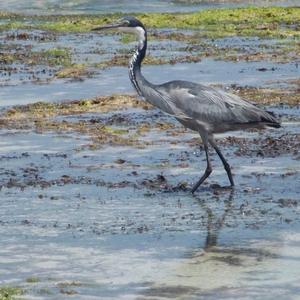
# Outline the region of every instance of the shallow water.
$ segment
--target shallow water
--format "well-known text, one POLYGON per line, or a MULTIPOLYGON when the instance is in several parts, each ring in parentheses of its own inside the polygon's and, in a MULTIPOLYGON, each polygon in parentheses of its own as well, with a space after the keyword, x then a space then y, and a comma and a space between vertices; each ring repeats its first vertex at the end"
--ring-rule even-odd
MULTIPOLYGON (((226 174, 216 154, 211 151, 213 172, 201 189, 193 197, 183 186, 190 188, 206 168, 204 152, 193 140, 199 136, 189 131, 183 131, 175 121, 155 110, 131 109, 106 113, 91 113, 56 117, 58 121, 75 122, 94 120, 105 125, 117 115, 129 120, 128 124, 113 123, 108 125, 132 133, 141 122, 147 122, 154 127, 136 138, 143 142, 138 147, 105 145, 95 150, 90 149, 91 137, 66 130, 60 133, 31 130, 0 130, 0 285, 20 286, 25 289, 24 299, 144 299, 298 299, 300 275, 300 198, 300 155, 299 151, 300 121, 300 108, 279 106, 267 108, 282 116, 283 127, 277 130, 230 133, 235 138, 227 140, 225 134, 218 135, 218 143, 232 167, 236 186, 233 191, 219 187, 228 185, 226 174), (162 130, 154 125, 159 122, 163 124, 173 123, 174 128, 162 130)), ((209 84, 252 86, 276 88, 286 79, 298 79, 299 71, 296 63, 254 62, 228 62, 204 59, 198 63, 152 66, 144 66, 143 71, 148 80, 158 83, 174 79, 184 79, 209 84)), ((67 79, 55 79, 46 84, 36 84, 29 80, 21 83, 20 76, 26 78, 27 73, 18 72, 0 88, 0 107, 43 101, 57 101, 133 92, 125 66, 97 70, 95 75, 82 81, 71 81, 67 79)), ((1 1, 0 9, 45 13, 97 13, 105 11, 118 11, 125 2, 97 1, 32 1, 1 1)), ((96 62, 100 55, 85 54, 81 45, 103 47, 102 41, 112 52, 119 47, 118 39, 110 37, 71 34, 46 43, 34 43, 35 50, 67 45, 76 50, 73 57, 80 63, 87 57, 96 62)), ((126 1, 127 10, 168 11, 200 9, 209 6, 226 6, 231 4, 201 4, 185 5, 169 1, 126 1)), ((222 46, 235 44, 257 48, 262 41, 258 39, 241 40, 230 38, 214 41, 222 46)), ((298 3, 288 0, 287 5, 298 3)), ((9 41, 17 45, 21 41, 9 41)))
MULTIPOLYGON (((28 35, 29 39, 15 38, 18 32, 14 30, 1 32, 0 37, 6 41, 4 51, 9 54, 16 48, 25 57, 35 52, 58 48, 69 49, 72 64, 85 64, 92 74, 78 79, 74 78, 56 79, 55 74, 61 68, 56 65, 48 66, 40 63, 36 64, 27 64, 26 60, 11 64, 4 64, 0 71, 0 107, 23 104, 39 101, 57 101, 86 98, 101 95, 110 95, 114 93, 132 93, 133 89, 129 80, 127 67, 111 67, 103 69, 97 68, 93 64, 109 60, 117 53, 131 53, 135 47, 135 42, 125 44, 120 41, 121 35, 81 33, 61 34, 56 35, 37 30, 21 32, 28 35)), ((278 81, 282 81, 299 78, 299 61, 287 63, 272 61, 224 61, 211 58, 204 58, 198 63, 177 63, 173 65, 166 64, 158 65, 143 65, 143 72, 146 78, 153 83, 162 83, 170 80, 183 79, 205 84, 218 84, 226 86, 237 83, 242 86, 271 87, 278 86, 278 81)), ((242 49, 242 53, 254 53, 262 51, 271 51, 279 43, 284 46, 290 43, 289 39, 279 41, 254 38, 247 38, 232 37, 214 40, 200 40, 199 44, 195 44, 195 49, 188 50, 189 43, 170 40, 153 40, 149 41, 148 55, 158 58, 173 58, 200 54, 205 52, 205 45, 213 45, 218 49, 224 49, 225 53, 234 49, 242 49), (270 50, 261 50, 262 46, 270 50)), ((175 30, 165 29, 164 33, 169 33, 175 30)))
MULTIPOLYGON (((262 62, 233 62, 215 61, 211 59, 206 59, 198 63, 185 63, 172 65, 150 66, 143 66, 143 72, 146 78, 154 83, 160 83, 175 79, 187 80, 205 84, 214 84, 229 85, 237 83, 242 86, 255 86, 260 87, 276 85, 277 80, 293 79, 298 79, 299 69, 296 63, 291 63, 281 64, 269 62, 264 62, 263 65, 266 71, 258 71, 262 67, 262 62)), ((134 92, 128 77, 128 72, 126 67, 113 67, 101 71, 91 78, 87 78, 83 81, 73 81, 62 79, 56 79, 46 84, 37 84, 33 83, 19 84, 15 86, 3 86, 0 90, 0 106, 6 106, 31 103, 38 101, 55 101, 93 97, 99 95, 108 95, 116 93, 130 93, 134 92)))
MULTIPOLYGON (((300 159, 290 154, 283 154, 276 157, 244 156, 234 155, 236 146, 224 147, 224 153, 232 165, 237 186, 234 191, 213 189, 207 183, 194 197, 186 191, 169 192, 159 188, 149 188, 145 182, 162 174, 168 183, 176 185, 180 181, 194 182, 205 167, 204 153, 186 142, 197 135, 189 132, 175 138, 167 132, 152 130, 142 138, 153 143, 142 149, 127 147, 105 147, 93 151, 81 148, 88 142, 88 137, 66 134, 1 131, 0 148, 0 181, 3 186, 1 190, 0 223, 0 282, 4 284, 19 285, 26 289, 25 299, 66 299, 70 293, 77 299, 166 299, 214 299, 218 298, 231 299, 273 299, 279 297, 293 298, 299 291, 300 268, 299 261, 299 212, 300 159), (117 163, 118 159, 125 159, 125 163, 117 163), (27 282, 36 277, 35 282, 27 282), (180 167, 181 162, 188 164, 180 167)), ((285 134, 299 134, 299 111, 295 116, 298 123, 284 123, 283 129, 266 131, 261 134, 238 132, 232 135, 248 139, 251 144, 252 139, 285 134)), ((225 173, 216 156, 212 153, 214 172, 207 182, 228 185, 225 173)), ((138 111, 128 112, 134 120, 138 111)), ((151 111, 143 113, 152 115, 151 111)))

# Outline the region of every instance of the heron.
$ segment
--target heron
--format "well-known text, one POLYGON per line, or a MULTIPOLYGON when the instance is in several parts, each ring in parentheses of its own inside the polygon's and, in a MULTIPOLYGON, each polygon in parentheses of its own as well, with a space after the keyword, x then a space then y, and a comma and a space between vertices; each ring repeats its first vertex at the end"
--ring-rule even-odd
POLYGON ((183 126, 199 133, 203 144, 206 157, 206 168, 203 174, 197 182, 192 187, 191 191, 193 194, 209 176, 212 172, 212 167, 209 154, 209 144, 213 147, 222 162, 230 183, 229 187, 234 188, 234 182, 230 166, 217 145, 213 134, 237 130, 253 128, 261 129, 267 127, 280 128, 280 123, 272 113, 262 109, 238 96, 213 87, 188 81, 178 80, 171 81, 161 84, 154 84, 148 81, 143 75, 141 71, 141 64, 146 55, 147 43, 147 31, 142 22, 135 17, 131 16, 126 16, 113 23, 93 28, 92 31, 98 31, 110 29, 115 29, 122 32, 135 34, 137 38, 137 46, 129 62, 128 68, 130 80, 139 95, 147 101, 167 114, 176 118, 183 126))

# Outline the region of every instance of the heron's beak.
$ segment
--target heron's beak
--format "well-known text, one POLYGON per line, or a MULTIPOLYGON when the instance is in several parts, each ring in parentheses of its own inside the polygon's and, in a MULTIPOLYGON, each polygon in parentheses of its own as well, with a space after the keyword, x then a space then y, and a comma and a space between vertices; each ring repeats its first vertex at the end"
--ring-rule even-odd
POLYGON ((124 26, 124 24, 120 22, 116 22, 116 23, 109 24, 102 26, 97 27, 90 29, 93 31, 98 31, 117 28, 124 26))

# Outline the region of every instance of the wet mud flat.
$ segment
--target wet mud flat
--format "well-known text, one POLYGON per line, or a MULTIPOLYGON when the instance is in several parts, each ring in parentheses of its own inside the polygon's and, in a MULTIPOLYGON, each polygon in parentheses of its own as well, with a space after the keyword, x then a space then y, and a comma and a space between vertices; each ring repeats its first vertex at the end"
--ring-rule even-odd
POLYGON ((193 29, 150 28, 150 58, 143 69, 146 77, 158 82, 182 78, 218 86, 251 100, 280 116, 283 128, 260 131, 252 130, 217 136, 217 142, 231 165, 236 185, 233 191, 226 187, 229 183, 225 172, 216 154, 211 151, 213 173, 194 196, 189 193, 191 186, 202 174, 205 168, 205 155, 198 135, 183 128, 175 121, 132 94, 125 65, 134 42, 127 37, 97 35, 86 32, 53 31, 30 26, 40 20, 28 20, 17 29, 5 27, 7 19, 2 22, 1 38, 6 42, 1 45, 0 160, 0 298, 43 299, 270 299, 278 298, 295 299, 299 293, 300 161, 299 61, 299 45, 296 34, 298 24, 265 25, 256 29, 255 33, 271 31, 270 36, 261 35, 208 37, 206 29, 200 35, 193 29), (277 30, 285 35, 279 38, 277 30))
POLYGON ((77 299, 114 299, 122 297, 129 299, 151 299, 186 298, 191 299, 240 298, 245 299, 283 297, 288 295, 292 298, 298 293, 299 269, 299 238, 300 130, 300 112, 297 106, 274 105, 267 108, 282 116, 283 127, 277 130, 240 132, 218 136, 218 142, 233 168, 236 185, 235 190, 226 189, 228 179, 216 155, 212 153, 214 170, 210 178, 194 196, 189 193, 192 183, 198 179, 205 167, 205 157, 197 135, 184 129, 171 118, 133 96, 116 96, 62 103, 39 103, 7 109, 1 116, 0 174, 1 196, 1 265, 0 279, 3 284, 19 288, 25 299, 63 299, 72 296, 77 299))

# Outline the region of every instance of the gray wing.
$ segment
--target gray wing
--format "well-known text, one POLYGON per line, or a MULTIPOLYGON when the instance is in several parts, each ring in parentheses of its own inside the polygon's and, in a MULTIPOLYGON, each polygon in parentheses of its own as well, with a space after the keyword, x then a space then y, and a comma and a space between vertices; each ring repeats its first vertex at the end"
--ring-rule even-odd
POLYGON ((158 91, 169 104, 172 109, 175 116, 179 118, 184 118, 187 120, 195 120, 209 125, 220 124, 228 125, 233 124, 260 123, 272 123, 280 125, 272 115, 249 102, 244 100, 237 96, 208 86, 184 81, 172 81, 156 87, 158 91))

